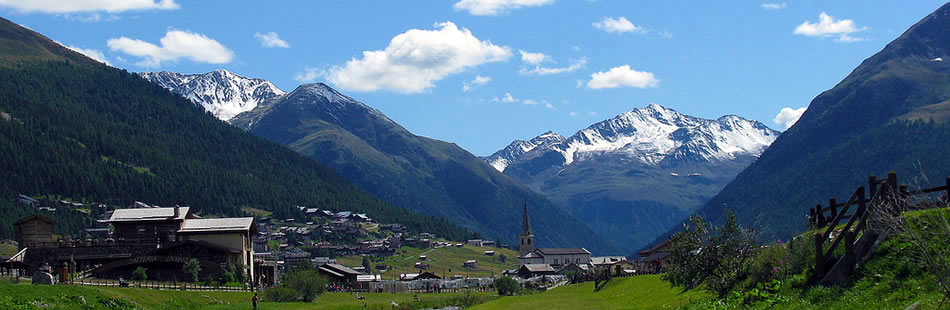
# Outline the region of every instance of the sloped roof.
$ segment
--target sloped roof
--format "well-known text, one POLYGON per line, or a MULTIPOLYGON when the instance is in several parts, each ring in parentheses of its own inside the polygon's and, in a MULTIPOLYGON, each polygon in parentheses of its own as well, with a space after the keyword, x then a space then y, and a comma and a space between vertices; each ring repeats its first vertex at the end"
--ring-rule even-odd
POLYGON ((591 264, 597 265, 606 264, 611 264, 619 262, 626 260, 626 257, 620 256, 603 256, 599 257, 591 257, 590 262, 591 260, 591 264))
POLYGON ((653 253, 662 249, 669 244, 670 240, 671 239, 667 239, 662 242, 658 244, 653 247, 646 250, 640 251, 639 254, 644 257, 649 256, 651 256, 653 253))
POLYGON ((532 273, 541 272, 552 272, 552 273, 556 272, 552 266, 548 264, 526 264, 521 267, 532 273))
POLYGON ((182 220, 189 218, 190 208, 188 207, 179 207, 179 214, 177 218, 173 218, 175 210, 175 208, 147 208, 117 209, 113 211, 111 218, 106 222, 119 222, 142 221, 167 220, 182 220))
POLYGON ((239 218, 223 218, 201 219, 185 219, 183 222, 181 227, 178 232, 180 233, 197 232, 232 231, 245 231, 256 230, 256 225, 253 225, 254 221, 253 217, 243 217, 239 218))
POLYGON ((345 266, 338 264, 333 263, 329 263, 319 267, 321 268, 325 268, 333 270, 338 273, 345 274, 357 275, 361 274, 361 273, 345 266))
POLYGON ((576 254, 581 255, 590 255, 591 253, 587 250, 583 248, 540 248, 535 251, 543 255, 572 255, 576 254))
POLYGON ((18 225, 25 222, 33 220, 40 220, 48 222, 52 224, 55 224, 55 220, 52 219, 48 217, 36 214, 29 216, 19 220, 13 224, 18 225))

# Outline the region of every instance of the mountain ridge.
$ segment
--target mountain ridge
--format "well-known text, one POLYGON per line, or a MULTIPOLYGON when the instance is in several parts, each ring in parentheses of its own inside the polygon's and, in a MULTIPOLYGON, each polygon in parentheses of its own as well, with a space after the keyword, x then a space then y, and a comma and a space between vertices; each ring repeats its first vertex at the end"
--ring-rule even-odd
POLYGON ((265 100, 249 111, 240 114, 229 121, 232 125, 268 140, 276 142, 329 166, 369 192, 392 204, 422 213, 448 219, 457 224, 481 232, 486 238, 499 238, 512 243, 519 232, 521 205, 526 202, 540 227, 537 238, 540 245, 561 246, 583 246, 600 253, 616 253, 623 251, 595 234, 543 197, 497 171, 477 157, 454 144, 413 134, 376 109, 345 95, 322 83, 300 85, 291 92, 265 100), (565 223, 572 223, 580 230, 564 227, 565 223))
POLYGON ((529 140, 516 140, 503 149, 483 159, 497 169, 546 197, 603 236, 626 236, 622 245, 632 250, 641 247, 679 222, 713 196, 743 168, 754 160, 780 133, 760 123, 733 115, 726 115, 713 120, 689 116, 656 104, 650 104, 593 124, 568 137, 564 137, 550 131, 529 140))

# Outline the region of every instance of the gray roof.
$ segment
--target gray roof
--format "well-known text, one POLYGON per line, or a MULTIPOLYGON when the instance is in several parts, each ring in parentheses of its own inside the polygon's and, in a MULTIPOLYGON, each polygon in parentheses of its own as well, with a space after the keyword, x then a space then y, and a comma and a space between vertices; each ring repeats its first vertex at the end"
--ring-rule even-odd
POLYGON ((361 274, 361 273, 345 266, 338 264, 333 263, 329 263, 320 267, 321 269, 324 268, 332 270, 336 272, 336 273, 345 274, 357 275, 361 274))
POLYGON ((611 264, 619 262, 626 260, 626 257, 622 256, 603 256, 599 257, 591 257, 590 262, 595 265, 607 264, 611 264))
POLYGON ((184 220, 180 229, 179 230, 180 233, 195 232, 232 231, 238 231, 251 230, 253 221, 254 221, 252 217, 243 217, 241 218, 223 218, 201 219, 188 219, 184 220))
MULTIPOLYGON (((175 209, 176 208, 136 208, 132 209, 115 209, 108 221, 109 222, 149 221, 156 220, 168 220, 173 219, 175 209)), ((174 219, 183 220, 189 213, 189 207, 181 207, 179 210, 179 216, 174 219)))
POLYGON ((591 253, 587 250, 583 248, 540 248, 540 249, 535 250, 543 255, 575 255, 573 254, 582 255, 590 255, 591 253))
POLYGON ((533 273, 536 272, 555 272, 554 268, 551 265, 547 264, 526 264, 521 267, 524 268, 528 271, 533 273))

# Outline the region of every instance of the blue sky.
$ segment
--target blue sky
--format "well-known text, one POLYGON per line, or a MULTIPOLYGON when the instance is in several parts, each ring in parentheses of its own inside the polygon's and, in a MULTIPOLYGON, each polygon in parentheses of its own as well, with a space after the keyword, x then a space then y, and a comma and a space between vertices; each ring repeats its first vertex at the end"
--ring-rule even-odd
POLYGON ((59 1, 51 0, 0 0, 0 15, 60 42, 128 71, 172 71, 195 74, 223 68, 241 75, 269 80, 288 92, 304 82, 325 82, 352 97, 378 109, 414 133, 459 144, 476 155, 488 155, 517 139, 529 139, 548 130, 567 136, 591 124, 654 102, 705 119, 734 114, 760 121, 780 131, 819 93, 832 87, 865 59, 875 53, 913 24, 942 5, 940 1, 576 1, 558 0, 345 1, 260 1, 108 0, 59 1))

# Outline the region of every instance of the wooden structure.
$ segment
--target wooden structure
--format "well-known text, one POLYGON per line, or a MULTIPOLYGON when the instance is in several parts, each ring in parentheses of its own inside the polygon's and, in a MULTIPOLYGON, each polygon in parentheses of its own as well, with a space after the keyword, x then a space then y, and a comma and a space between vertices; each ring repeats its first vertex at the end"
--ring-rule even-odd
POLYGON ((53 239, 53 228, 55 224, 54 220, 41 215, 32 215, 14 222, 17 229, 17 239, 20 249, 34 247, 32 248, 54 247, 56 244, 53 239))
POLYGON ((838 284, 846 281, 859 259, 867 254, 884 232, 875 222, 874 214, 897 214, 904 210, 933 208, 935 204, 908 205, 908 197, 918 195, 945 192, 944 201, 950 196, 950 176, 945 179, 947 185, 912 191, 908 191, 907 185, 899 185, 896 172, 890 172, 887 179, 879 180, 873 175, 868 178, 868 188, 859 185, 846 202, 839 204, 835 198, 830 198, 828 207, 824 207, 820 204, 810 210, 809 225, 813 228, 827 228, 822 232, 814 235, 816 253, 815 280, 824 285, 838 284), (838 246, 844 246, 844 254, 839 257, 833 256, 838 246), (845 219, 849 219, 844 227, 839 230, 837 226, 845 219))

